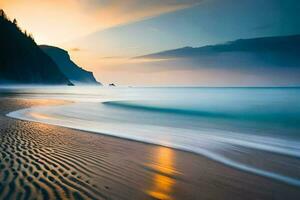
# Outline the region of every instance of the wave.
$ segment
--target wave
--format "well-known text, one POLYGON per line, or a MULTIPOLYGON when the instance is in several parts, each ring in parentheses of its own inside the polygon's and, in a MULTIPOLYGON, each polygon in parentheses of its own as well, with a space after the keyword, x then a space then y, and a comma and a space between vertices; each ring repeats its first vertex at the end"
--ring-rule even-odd
MULTIPOLYGON (((300 187, 300 142, 299 138, 300 112, 299 100, 300 96, 300 89, 204 89, 199 88, 171 89, 147 88, 97 91, 83 94, 76 94, 70 93, 62 95, 64 99, 73 99, 75 103, 59 106, 34 107, 8 113, 9 117, 61 126, 143 142, 159 145, 195 153, 202 155, 231 167, 248 172, 300 187)), ((63 98, 56 93, 46 94, 46 98, 63 98)))
MULTIPOLYGON (((208 158, 234 168, 269 178, 295 186, 300 186, 300 179, 256 167, 239 161, 222 154, 223 149, 237 148, 241 147, 265 151, 300 158, 300 146, 298 142, 281 140, 254 135, 245 135, 224 130, 211 129, 205 130, 189 130, 189 129, 164 126, 164 120, 170 119, 159 118, 161 125, 151 125, 144 123, 140 116, 146 117, 146 115, 154 116, 145 111, 160 111, 160 109, 133 105, 128 105, 128 102, 114 102, 105 102, 102 107, 98 104, 92 103, 76 103, 69 105, 45 107, 34 107, 8 113, 7 116, 19 119, 45 123, 55 125, 108 135, 127 139, 159 145, 200 154, 208 158), (139 118, 138 122, 123 118, 129 117, 134 118, 139 118), (125 111, 120 108, 124 108, 137 109, 137 113, 132 110, 125 111), (108 118, 107 113, 118 116, 108 118), (105 105, 114 105, 112 110, 105 105), (125 119, 120 123, 119 118, 125 119), (141 108, 144 112, 139 112, 141 108), (90 118, 87 116, 94 116, 90 118)), ((182 113, 182 111, 171 109, 163 109, 163 112, 171 113, 176 112, 182 113)), ((181 123, 175 118, 171 118, 177 123, 181 123)))
POLYGON ((158 112, 162 112, 176 114, 194 115, 197 116, 216 117, 229 117, 230 115, 225 113, 211 112, 205 111, 201 111, 189 109, 182 109, 166 107, 151 106, 149 105, 141 104, 128 101, 105 101, 107 102, 102 102, 103 104, 113 106, 122 108, 135 109, 149 111, 158 112))
POLYGON ((106 101, 101 103, 105 105, 117 107, 127 109, 148 111, 149 112, 156 112, 174 114, 183 115, 187 115, 210 118, 224 118, 239 120, 263 121, 267 121, 275 123, 282 123, 296 125, 300 125, 300 113, 297 111, 293 111, 291 112, 287 111, 283 112, 284 108, 281 107, 277 108, 272 108, 268 109, 264 108, 256 108, 251 107, 245 110, 222 110, 210 107, 176 107, 173 105, 158 105, 152 102, 142 101, 139 102, 135 101, 106 101))

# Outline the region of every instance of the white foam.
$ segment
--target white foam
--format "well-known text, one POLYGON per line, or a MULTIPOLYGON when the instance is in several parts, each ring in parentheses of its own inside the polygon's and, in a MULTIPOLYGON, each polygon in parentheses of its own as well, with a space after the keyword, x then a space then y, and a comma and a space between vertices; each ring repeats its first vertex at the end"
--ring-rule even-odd
POLYGON ((100 103, 84 102, 81 102, 72 104, 56 106, 35 107, 20 110, 8 113, 7 116, 19 119, 45 123, 55 125, 103 134, 128 139, 175 148, 200 154, 231 167, 280 181, 291 185, 300 186, 300 180, 296 178, 254 167, 234 160, 223 155, 220 150, 229 149, 233 146, 240 146, 246 148, 256 149, 297 157, 300 155, 300 143, 296 141, 286 140, 256 135, 250 135, 217 129, 206 129, 197 127, 197 120, 193 121, 193 117, 175 116, 171 114, 151 113, 143 111, 134 111, 126 109, 121 109, 110 106, 106 106, 100 103))

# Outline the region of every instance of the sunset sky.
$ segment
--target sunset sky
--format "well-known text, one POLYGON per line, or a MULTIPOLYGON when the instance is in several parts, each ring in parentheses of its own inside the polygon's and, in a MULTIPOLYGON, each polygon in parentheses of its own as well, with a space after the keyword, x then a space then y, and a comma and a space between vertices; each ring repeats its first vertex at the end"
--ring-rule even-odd
POLYGON ((16 18, 20 26, 32 33, 37 43, 59 46, 69 51, 73 59, 85 69, 93 71, 97 79, 105 83, 114 82, 127 85, 134 84, 148 85, 159 83, 164 79, 166 84, 176 83, 178 74, 183 73, 185 78, 180 79, 178 84, 198 84, 199 76, 194 75, 193 71, 186 69, 175 71, 170 75, 168 71, 158 70, 148 70, 161 61, 155 60, 132 60, 131 57, 187 46, 196 47, 209 44, 213 44, 243 38, 297 34, 300 34, 300 22, 299 17, 300 3, 296 0, 173 0, 42 0, 0 0, 0 8, 4 9, 11 18, 16 18))

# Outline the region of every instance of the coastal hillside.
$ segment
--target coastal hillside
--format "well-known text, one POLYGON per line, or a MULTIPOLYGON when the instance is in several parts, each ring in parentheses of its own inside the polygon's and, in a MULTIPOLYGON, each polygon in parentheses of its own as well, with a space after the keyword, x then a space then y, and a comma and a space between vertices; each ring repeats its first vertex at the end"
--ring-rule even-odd
POLYGON ((94 77, 92 72, 87 71, 76 65, 71 59, 67 51, 64 50, 60 48, 51 46, 44 45, 40 45, 40 47, 45 53, 51 57, 53 61, 57 64, 60 69, 69 80, 76 85, 85 84, 100 85, 100 83, 96 81, 94 77))
POLYGON ((10 21, 2 9, 0 12, 0 73, 0 84, 45 84, 66 85, 70 85, 72 84, 64 74, 60 70, 50 57, 41 50, 35 42, 32 36, 25 31, 23 33, 18 26, 16 19, 10 21))

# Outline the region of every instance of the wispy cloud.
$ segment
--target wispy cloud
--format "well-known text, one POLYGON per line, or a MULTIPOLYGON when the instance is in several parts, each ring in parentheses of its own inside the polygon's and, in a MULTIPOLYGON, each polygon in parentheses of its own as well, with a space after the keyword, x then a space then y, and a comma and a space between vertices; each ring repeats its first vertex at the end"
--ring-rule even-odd
POLYGON ((10 16, 17 18, 23 28, 24 27, 34 34, 35 38, 38 42, 45 43, 55 44, 80 37, 98 30, 129 23, 156 16, 166 13, 194 6, 201 2, 203 0, 117 0, 42 0, 0 0, 0 7, 6 10, 10 16))
POLYGON ((83 50, 79 48, 74 47, 76 48, 71 48, 70 51, 74 51, 75 52, 83 50))

